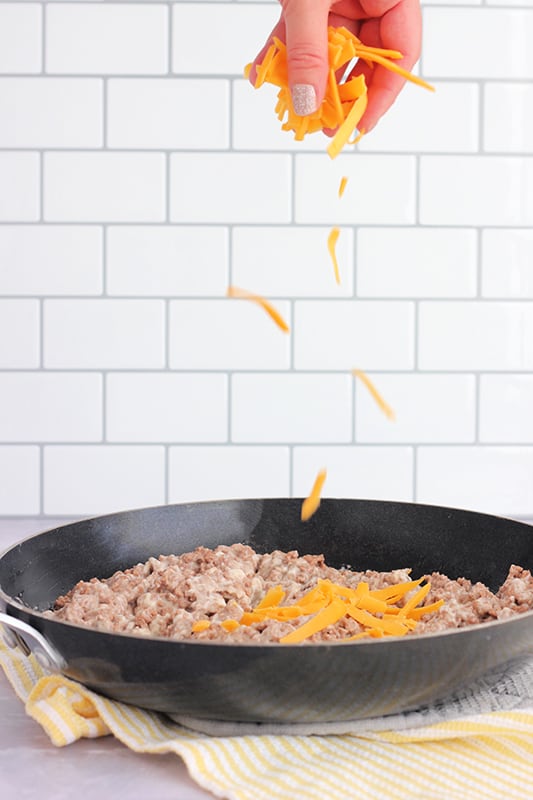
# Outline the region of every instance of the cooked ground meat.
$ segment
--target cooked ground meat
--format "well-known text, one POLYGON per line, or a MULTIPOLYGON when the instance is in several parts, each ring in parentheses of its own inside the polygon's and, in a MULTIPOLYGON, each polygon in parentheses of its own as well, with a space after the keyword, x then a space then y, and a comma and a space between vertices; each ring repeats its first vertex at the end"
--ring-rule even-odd
MULTIPOLYGON (((109 631, 159 636, 182 640, 217 640, 248 643, 276 642, 306 621, 303 617, 287 621, 265 620, 227 632, 218 624, 229 619, 239 621, 243 613, 251 611, 272 587, 281 585, 285 593, 284 604, 292 604, 300 599, 322 579, 353 588, 365 580, 371 591, 410 580, 410 569, 400 569, 389 572, 345 570, 327 566, 322 555, 299 556, 297 551, 276 551, 261 556, 248 546, 236 544, 231 546, 222 545, 213 550, 202 547, 180 556, 160 556, 104 579, 81 581, 67 594, 58 598, 50 614, 57 619, 109 631), (204 631, 192 632, 193 623, 206 619, 212 624, 204 631)), ((439 610, 421 618, 411 635, 432 632, 502 619, 533 609, 533 577, 529 571, 513 564, 507 578, 496 595, 484 585, 462 578, 452 580, 438 573, 424 576, 432 586, 423 604, 428 605, 440 599, 446 601, 439 610)), ((307 642, 341 640, 361 632, 362 628, 354 619, 347 617, 308 638, 307 642)))

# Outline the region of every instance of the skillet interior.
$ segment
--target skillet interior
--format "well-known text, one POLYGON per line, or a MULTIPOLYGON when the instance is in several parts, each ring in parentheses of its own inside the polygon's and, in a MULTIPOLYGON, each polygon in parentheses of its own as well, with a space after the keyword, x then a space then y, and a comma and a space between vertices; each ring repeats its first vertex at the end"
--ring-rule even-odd
POLYGON ((522 523, 459 510, 382 501, 324 500, 317 514, 304 524, 299 521, 300 499, 274 499, 213 502, 150 508, 86 520, 35 536, 11 548, 0 560, 0 589, 10 613, 28 622, 44 634, 68 662, 65 673, 110 696, 147 707, 194 716, 233 720, 293 721, 340 720, 397 712, 436 699, 533 647, 533 612, 509 621, 428 636, 341 645, 267 646, 184 643, 104 633, 50 620, 27 608, 43 610, 79 580, 106 576, 154 555, 187 552, 195 547, 246 542, 261 552, 297 549, 303 554, 323 552, 330 565, 385 570, 411 565, 415 575, 434 570, 485 582, 493 591, 502 583, 512 562, 533 570, 533 529, 522 523))

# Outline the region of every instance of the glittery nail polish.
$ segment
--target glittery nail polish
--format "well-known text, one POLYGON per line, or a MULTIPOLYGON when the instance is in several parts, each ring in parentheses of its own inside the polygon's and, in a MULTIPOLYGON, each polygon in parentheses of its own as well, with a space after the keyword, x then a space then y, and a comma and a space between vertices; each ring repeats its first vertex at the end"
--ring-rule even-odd
POLYGON ((297 84, 292 87, 291 93, 294 112, 299 116, 306 116, 316 111, 317 107, 317 101, 315 89, 312 85, 304 84, 297 84))

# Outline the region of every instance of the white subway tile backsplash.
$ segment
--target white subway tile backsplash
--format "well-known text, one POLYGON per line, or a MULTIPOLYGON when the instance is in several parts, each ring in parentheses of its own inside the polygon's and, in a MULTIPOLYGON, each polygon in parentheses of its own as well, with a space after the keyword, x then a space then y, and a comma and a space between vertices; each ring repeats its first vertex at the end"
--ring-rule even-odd
POLYGON ((420 219, 422 224, 433 225, 526 226, 533 224, 533 158, 478 156, 421 156, 420 219))
POLYGON ((27 3, 13 2, 0 4, 0 73, 17 73, 24 74, 41 72, 42 64, 42 7, 40 3, 27 3))
POLYGON ((165 159, 163 154, 157 153, 50 152, 45 154, 44 169, 44 215, 46 221, 136 222, 141 221, 151 222, 162 221, 165 216, 165 159))
POLYGON ((533 298, 533 231, 529 229, 488 229, 483 231, 482 238, 482 292, 484 296, 494 298, 519 298, 526 299, 533 298))
POLYGON ((163 447, 145 446, 118 446, 100 445, 96 446, 46 446, 44 452, 44 512, 49 515, 68 515, 83 516, 103 514, 133 508, 160 505, 165 502, 165 453, 163 447))
POLYGON ((473 83, 456 83, 435 81, 433 84, 437 93, 433 95, 412 84, 407 84, 391 109, 382 119, 369 136, 362 139, 358 147, 360 152, 476 152, 479 146, 479 87, 473 83), (461 120, 460 124, 452 125, 451 120, 461 120))
POLYGON ((222 227, 144 226, 109 227, 107 234, 107 290, 110 294, 129 296, 133 295, 148 296, 188 296, 223 295, 228 287, 228 231, 222 227))
POLYGON ((39 188, 40 172, 39 155, 34 153, 9 152, 0 152, 0 221, 36 221, 39 217, 40 209, 39 188))
POLYGON ((0 446, 0 515, 34 515, 40 512, 40 483, 39 448, 35 446, 0 446))
POLYGON ((160 74, 168 71, 168 6, 163 4, 129 4, 108 3, 104 4, 70 3, 66 4, 48 3, 46 9, 46 72, 51 73, 98 74, 160 74))
POLYGON ((230 74, 242 76, 245 64, 251 62, 261 48, 279 16, 278 7, 252 3, 239 6, 232 3, 187 3, 181 2, 173 4, 172 68, 175 73, 186 74, 230 74), (192 32, 202 32, 200 37, 192 32))
POLYGON ((319 469, 327 468, 327 476, 322 495, 328 497, 409 501, 413 500, 413 462, 412 447, 335 447, 331 446, 315 447, 296 447, 294 449, 293 476, 293 495, 303 497, 308 496, 319 469))
POLYGON ((299 226, 271 227, 234 227, 232 239, 232 280, 237 286, 250 287, 257 293, 276 296, 331 297, 344 297, 353 295, 354 238, 352 229, 342 227, 336 248, 336 252, 341 280, 340 284, 336 283, 334 272, 327 246, 330 227, 303 227, 299 226))
POLYGON ((39 366, 40 352, 40 310, 38 300, 5 300, 0 298, 0 368, 30 368, 39 366))
POLYGON ((533 443, 533 375, 510 375, 482 375, 480 381, 480 441, 492 443, 533 443))
POLYGON ((360 381, 356 381, 355 411, 356 441, 366 443, 470 443, 475 441, 476 425, 476 390, 474 377, 469 375, 412 374, 373 374, 369 376, 382 396, 395 412, 395 420, 388 419, 379 408, 367 389, 360 381))
POLYGON ((298 370, 340 370, 350 372, 351 368, 372 369, 412 369, 414 362, 414 304, 407 302, 387 302, 335 300, 331 301, 310 300, 295 302, 295 365, 298 370))
POLYGON ((96 226, 69 226, 5 225, 0 227, 0 294, 13 295, 48 295, 99 294, 102 290, 102 231, 96 226))
POLYGON ((222 442, 227 440, 227 377, 223 375, 156 373, 149 374, 127 373, 118 373, 107 376, 107 433, 109 441, 118 442, 222 442))
POLYGON ((533 366, 533 303, 477 302, 448 302, 428 301, 420 303, 419 328, 419 367, 424 370, 485 370, 489 371, 504 370, 531 370, 533 366))
POLYGON ((424 9, 424 46, 423 63, 425 76, 429 78, 488 78, 527 79, 533 77, 533 53, 529 45, 533 34, 533 12, 526 9, 521 10, 502 8, 448 8, 441 7, 424 9))
POLYGON ((359 224, 412 224, 415 220, 416 162, 412 156, 366 155, 356 153, 337 157, 333 162, 325 155, 296 155, 295 160, 295 208, 296 222, 340 225, 359 224), (338 198, 338 188, 343 175, 349 179, 342 199, 338 198))
POLYGON ((82 300, 71 299, 53 300, 44 301, 44 364, 46 368, 78 368, 85 369, 140 368, 157 369, 165 365, 164 302, 157 300, 120 300, 116 299, 82 300))
POLYGON ((256 447, 252 446, 198 447, 170 447, 169 458, 169 502, 189 502, 220 499, 283 497, 289 496, 290 478, 289 447, 256 447))
POLYGON ((485 86, 484 107, 484 149, 489 152, 533 153, 533 85, 526 83, 490 83, 485 86))
POLYGON ((277 87, 253 88, 242 72, 264 44, 281 11, 277 0, 46 0, 0 0, 0 515, 79 516, 153 504, 231 497, 305 495, 322 466, 329 472, 323 495, 441 502, 533 517, 533 413, 533 90, 533 0, 422 0, 425 25, 421 60, 414 70, 436 85, 434 95, 408 83, 375 130, 332 162, 325 152, 330 139, 318 133, 298 143, 275 116, 277 87), (258 305, 225 297, 231 283, 268 298, 291 325, 284 335, 258 305), (388 421, 352 368, 364 369, 396 413, 396 422, 388 421), (342 283, 337 285, 327 243, 332 226, 341 228, 336 247, 342 283), (341 177, 349 178, 343 198, 337 197, 341 177))
POLYGON ((0 78, 0 147, 30 148, 99 147, 103 144, 102 128, 103 108, 103 82, 97 79, 47 78, 0 78))
POLYGON ((228 112, 229 82, 222 80, 192 79, 182 80, 156 79, 130 79, 110 79, 108 87, 108 146, 112 148, 163 148, 176 149, 180 148, 196 150, 228 148, 229 143, 229 116, 228 112), (184 109, 193 109, 191 121, 185 122, 184 116, 184 109))
POLYGON ((416 498, 418 502, 470 509, 507 516, 528 516, 531 512, 531 477, 533 473, 533 447, 478 446, 474 447, 440 447, 420 447, 418 454, 418 474, 416 498))
POLYGON ((472 297, 476 295, 477 281, 477 235, 474 229, 427 228, 423 227, 401 228, 363 228, 357 231, 357 260, 356 264, 357 294, 362 297, 472 297))
MULTIPOLYGON (((288 369, 290 365, 290 335, 280 329, 259 305, 241 299, 221 300, 193 300, 173 301, 170 306, 169 362, 172 369, 226 369, 230 370, 253 369, 288 369)), ((289 303, 277 301, 273 304, 290 327, 291 321, 289 303)))
POLYGON ((352 412, 350 375, 290 374, 273 374, 247 373, 233 375, 231 386, 231 426, 232 440, 237 443, 330 443, 345 443, 351 440, 351 420, 352 412))
POLYGON ((100 375, 76 372, 70 373, 44 372, 0 372, 0 440, 6 442, 55 442, 100 441, 102 434, 102 380, 100 375))
POLYGON ((291 179, 291 164, 289 156, 264 154, 258 155, 231 153, 226 154, 204 153, 176 153, 171 155, 170 176, 171 220, 175 222, 230 223, 281 223, 290 221, 291 179))

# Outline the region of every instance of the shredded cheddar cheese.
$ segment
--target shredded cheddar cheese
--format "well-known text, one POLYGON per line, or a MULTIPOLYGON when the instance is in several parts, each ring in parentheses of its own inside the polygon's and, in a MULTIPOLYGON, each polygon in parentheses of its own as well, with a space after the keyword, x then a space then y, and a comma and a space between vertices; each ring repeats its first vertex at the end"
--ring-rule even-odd
POLYGON ((344 175, 341 179, 338 191, 338 197, 340 198, 343 196, 346 186, 348 182, 348 178, 344 175))
POLYGON ((378 391, 373 383, 367 375, 362 370, 354 369, 352 371, 353 376, 359 378, 366 387, 384 414, 391 420, 395 420, 395 412, 386 402, 378 391))
POLYGON ((289 327, 279 312, 273 307, 271 303, 261 296, 235 286, 229 286, 227 290, 227 296, 231 298, 247 299, 255 302, 263 308, 278 326, 282 330, 285 332, 289 332, 289 327))
POLYGON ((192 633, 201 632, 207 630, 210 626, 210 622, 207 620, 199 620, 194 622, 191 629, 192 633))
MULTIPOLYGON (((328 27, 328 39, 329 71, 325 96, 320 108, 312 114, 302 117, 294 113, 288 81, 287 53, 286 46, 278 37, 273 37, 273 43, 268 49, 261 64, 256 67, 255 87, 258 88, 267 82, 279 87, 278 98, 275 111, 282 124, 282 129, 294 132, 296 140, 301 140, 308 134, 327 129, 338 130, 327 149, 331 158, 335 158, 349 141, 367 107, 367 86, 363 75, 354 76, 340 83, 337 76, 345 73, 348 64, 359 58, 372 67, 377 64, 395 72, 420 86, 433 91, 432 86, 394 63, 403 56, 399 51, 366 46, 354 35, 344 27, 328 27)), ((246 65, 244 74, 247 78, 250 73, 251 65, 246 65)), ((363 134, 362 130, 356 140, 363 134)))
POLYGON ((310 495, 303 501, 301 509, 301 517, 302 521, 307 521, 317 510, 320 504, 321 498, 321 492, 326 479, 327 473, 325 469, 322 469, 318 474, 313 485, 310 495))
POLYGON ((336 283, 339 284, 341 283, 338 261, 336 253, 336 247, 338 239, 340 234, 340 230, 338 227, 334 227, 331 231, 328 237, 328 250, 333 264, 336 283))
MULTIPOLYGON (((315 587, 309 591, 293 605, 280 606, 286 594, 279 585, 270 588, 262 599, 252 611, 243 613, 240 620, 225 620, 219 624, 226 632, 232 632, 242 625, 247 626, 270 619, 281 621, 306 617, 305 622, 280 639, 281 644, 297 644, 302 642, 346 617, 354 619, 363 629, 360 633, 345 638, 344 641, 353 641, 364 637, 379 638, 386 636, 403 636, 414 630, 418 621, 424 615, 433 613, 442 607, 444 600, 440 600, 425 606, 420 605, 429 593, 431 586, 429 582, 421 587, 422 579, 400 583, 376 590, 370 590, 368 583, 361 581, 355 589, 337 584, 327 579, 320 579, 315 587), (402 600, 404 605, 397 605, 402 600)), ((193 623, 192 632, 205 631, 211 624, 207 619, 193 623)))

